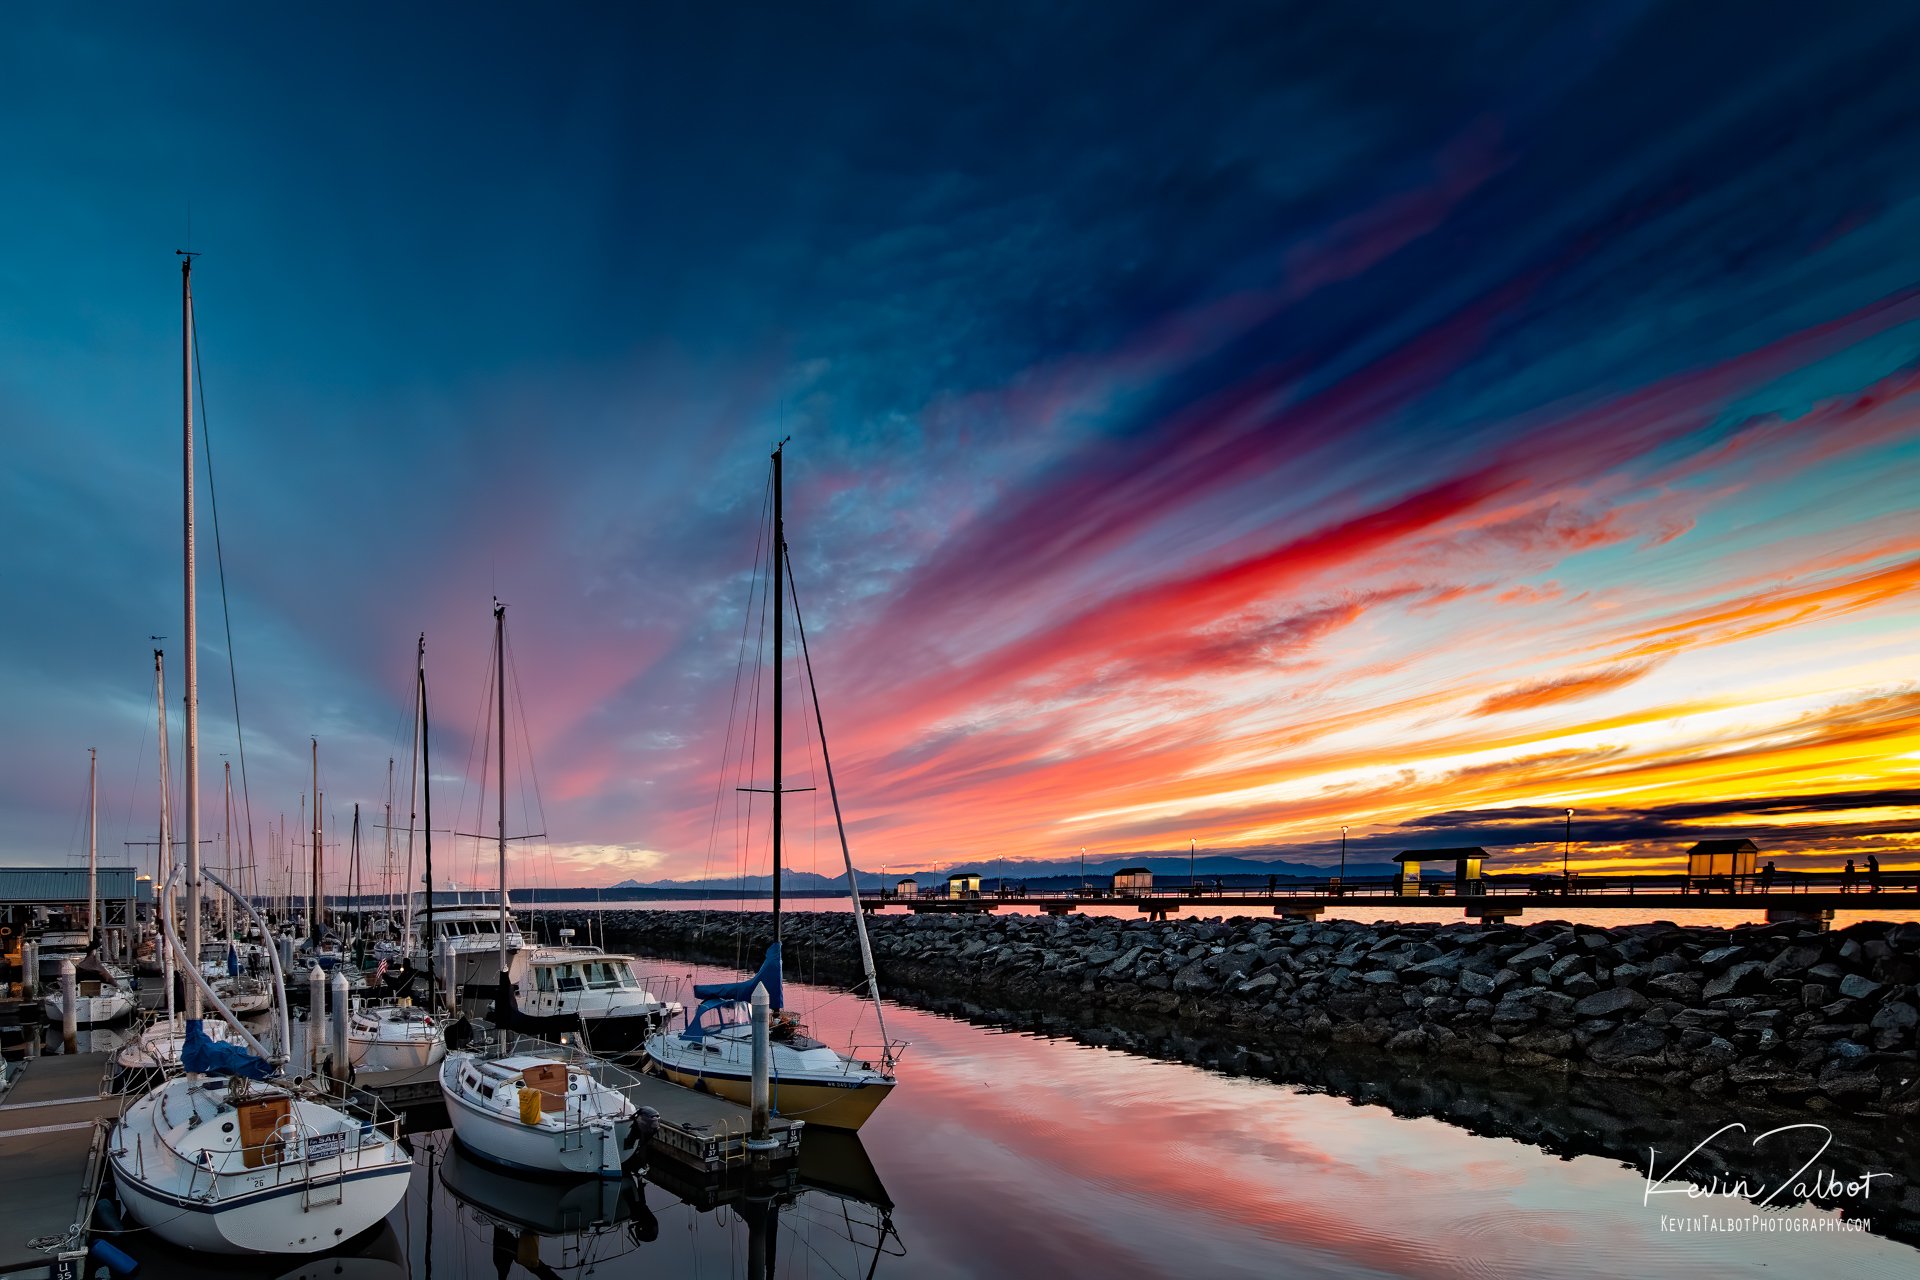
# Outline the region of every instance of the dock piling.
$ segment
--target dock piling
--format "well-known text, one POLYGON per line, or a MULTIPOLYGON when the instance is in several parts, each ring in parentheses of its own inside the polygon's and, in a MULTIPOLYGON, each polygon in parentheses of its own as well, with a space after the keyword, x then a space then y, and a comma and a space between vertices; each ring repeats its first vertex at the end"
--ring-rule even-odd
POLYGON ((319 1075, 326 1052, 327 1026, 325 1014, 326 983, 325 976, 317 963, 309 966, 308 981, 309 995, 307 1021, 308 1025, 309 1069, 312 1074, 319 1075))
POLYGON ((64 1052, 70 1054, 77 1052, 77 987, 76 972, 71 959, 61 959, 59 977, 62 1006, 62 1035, 64 1052))
POLYGON ((331 1004, 330 1011, 332 1051, 330 1061, 332 1074, 337 1078, 346 1078, 348 1071, 349 984, 344 967, 335 966, 331 984, 331 1004))
POLYGON ((770 1135, 770 1000, 764 984, 756 983, 751 999, 752 1044, 751 1121, 750 1149, 764 1150, 774 1146, 770 1135))

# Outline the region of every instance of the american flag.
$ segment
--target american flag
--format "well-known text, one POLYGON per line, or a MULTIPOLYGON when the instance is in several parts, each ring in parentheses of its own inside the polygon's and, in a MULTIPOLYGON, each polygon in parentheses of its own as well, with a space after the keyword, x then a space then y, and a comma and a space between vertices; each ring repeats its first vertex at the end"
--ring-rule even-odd
POLYGON ((388 960, 383 957, 380 961, 373 976, 376 982, 380 981, 384 976, 388 968, 388 960))

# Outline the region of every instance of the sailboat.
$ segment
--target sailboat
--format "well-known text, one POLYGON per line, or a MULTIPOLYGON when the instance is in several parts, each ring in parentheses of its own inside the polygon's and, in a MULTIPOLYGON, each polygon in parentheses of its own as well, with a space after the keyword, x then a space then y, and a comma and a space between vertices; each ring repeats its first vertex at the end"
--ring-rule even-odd
MULTIPOLYGON (((449 1053, 440 1066, 440 1085, 456 1137, 473 1152, 502 1165, 551 1173, 621 1177, 622 1166, 637 1153, 640 1141, 637 1109, 624 1093, 599 1079, 600 1062, 576 1051, 557 1051, 540 1041, 518 1046, 503 1027, 500 1040, 492 1050, 449 1053)), ((497 1005, 512 1019, 512 981, 507 943, 505 798, 506 708, 504 605, 494 601, 499 755, 497 759, 499 899, 497 1005)))
MULTIPOLYGON (((81 958, 76 964, 75 1020, 77 1025, 102 1025, 115 1022, 132 1014, 136 1006, 132 995, 94 954, 99 942, 97 878, 97 752, 89 748, 88 878, 87 943, 81 958)), ((43 1012, 50 1023, 61 1023, 65 1010, 64 993, 57 987, 42 1000, 43 1012)))
MULTIPOLYGON (((783 517, 783 441, 772 453, 773 533, 771 594, 774 607, 772 729, 772 878, 773 942, 758 973, 742 982, 695 985, 694 994, 701 1001, 682 1030, 657 1032, 645 1042, 649 1066, 676 1083, 709 1091, 745 1105, 752 1101, 753 1038, 749 1003, 755 986, 764 986, 775 1014, 770 1047, 773 1105, 782 1115, 814 1125, 857 1131, 895 1087, 894 1047, 886 1038, 873 963, 830 764, 827 775, 841 841, 869 994, 874 996, 882 1046, 879 1064, 848 1055, 810 1036, 783 1004, 781 944, 782 774, 785 577, 789 568, 783 517)), ((814 700, 819 742, 825 759, 825 734, 816 696, 814 700)), ((805 655, 804 625, 798 627, 805 655)))
POLYGON ((177 1247, 227 1254, 307 1254, 332 1248, 381 1222, 404 1198, 411 1174, 411 1156, 398 1141, 398 1120, 363 1107, 337 1104, 317 1092, 278 1080, 291 1039, 279 956, 272 956, 279 1039, 278 1054, 267 1051, 223 1004, 195 963, 200 951, 203 884, 209 880, 264 930, 265 921, 251 902, 202 867, 199 840, 197 661, 194 530, 192 255, 182 255, 182 296, 184 436, 185 762, 185 865, 174 867, 157 900, 165 947, 179 956, 187 982, 183 1074, 172 1076, 127 1105, 107 1140, 107 1158, 121 1201, 138 1222, 177 1247), (205 1035, 203 1005, 211 1004, 243 1043, 222 1045, 205 1035), (169 903, 183 883, 186 903, 185 939, 174 930, 169 903))

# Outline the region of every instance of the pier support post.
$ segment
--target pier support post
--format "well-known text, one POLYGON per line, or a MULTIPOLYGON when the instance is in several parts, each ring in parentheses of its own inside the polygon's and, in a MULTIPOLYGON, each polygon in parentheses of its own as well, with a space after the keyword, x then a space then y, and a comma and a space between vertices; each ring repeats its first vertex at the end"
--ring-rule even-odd
POLYGON ((332 1001, 330 1011, 332 1051, 330 1060, 332 1076, 337 1079, 346 1079, 349 1074, 349 984, 344 967, 336 966, 331 983, 332 1001))
POLYGON ((770 1135, 770 1000, 764 984, 756 983, 750 1002, 752 1031, 751 1131, 747 1145, 751 1151, 768 1151, 776 1146, 770 1135))
POLYGON ((1768 924, 1801 922, 1815 924, 1823 932, 1830 929, 1834 916, 1834 910, 1829 908, 1777 907, 1769 906, 1765 913, 1765 919, 1768 924))
POLYGON ((1327 908, 1317 905, 1305 905, 1275 904, 1272 909, 1273 914, 1284 919, 1309 922, 1318 920, 1327 908))
POLYGON ((309 1070, 311 1074, 319 1075, 326 1054, 327 1024, 325 1013, 326 997, 326 979, 317 962, 309 966, 308 981, 309 1004, 307 1021, 309 1070))
POLYGON ((77 1053, 77 984, 75 967, 70 959, 62 959, 60 963, 59 980, 62 1005, 62 1032, 64 1053, 71 1054, 77 1053))
POLYGON ((1469 919, 1484 924, 1498 924, 1522 914, 1522 908, 1516 905, 1502 904, 1492 900, 1471 903, 1464 908, 1464 915, 1469 919))

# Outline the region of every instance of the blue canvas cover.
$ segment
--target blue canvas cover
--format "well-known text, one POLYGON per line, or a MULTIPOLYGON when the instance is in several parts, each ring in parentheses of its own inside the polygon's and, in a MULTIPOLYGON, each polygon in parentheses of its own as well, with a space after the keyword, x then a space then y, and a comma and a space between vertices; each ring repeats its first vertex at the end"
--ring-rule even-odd
POLYGON ((755 985, 765 985, 772 1010, 783 1008, 781 944, 775 943, 770 945, 760 969, 751 978, 729 983, 695 984, 693 994, 701 1000, 682 1035, 682 1039, 697 1040, 727 1024, 718 1012, 737 1003, 750 1001, 755 985), (714 1011, 717 1016, 709 1022, 705 1016, 714 1011))
POLYGON ((191 1019, 186 1022, 186 1039, 181 1056, 181 1067, 189 1073, 235 1075, 255 1080, 265 1080, 274 1072, 271 1064, 255 1057, 240 1045, 217 1042, 206 1035, 203 1019, 191 1019))

